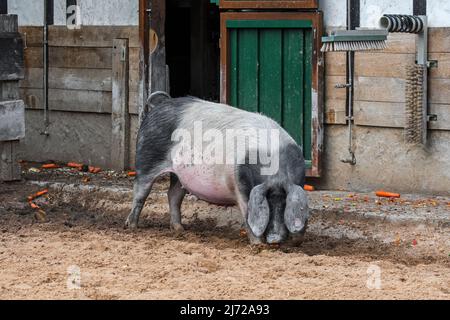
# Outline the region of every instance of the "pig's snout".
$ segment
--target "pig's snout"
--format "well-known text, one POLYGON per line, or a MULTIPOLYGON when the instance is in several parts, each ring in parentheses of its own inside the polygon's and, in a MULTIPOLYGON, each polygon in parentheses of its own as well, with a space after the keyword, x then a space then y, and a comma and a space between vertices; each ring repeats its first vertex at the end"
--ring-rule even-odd
POLYGON ((267 243, 270 244, 278 244, 282 243, 285 239, 279 234, 269 234, 266 238, 267 243))

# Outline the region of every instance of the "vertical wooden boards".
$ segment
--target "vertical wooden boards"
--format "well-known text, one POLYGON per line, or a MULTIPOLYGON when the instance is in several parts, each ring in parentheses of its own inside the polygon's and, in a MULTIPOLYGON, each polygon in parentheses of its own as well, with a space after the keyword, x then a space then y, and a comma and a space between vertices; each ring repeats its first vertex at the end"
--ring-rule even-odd
POLYGON ((0 181, 16 181, 21 179, 21 168, 18 162, 17 156, 18 152, 19 145, 19 141, 8 141, 6 142, 0 142, 0 181))
POLYGON ((311 29, 305 31, 305 35, 304 39, 305 41, 304 50, 305 54, 303 62, 304 62, 304 97, 304 137, 303 150, 306 160, 312 160, 312 108, 308 106, 312 106, 312 68, 313 46, 313 33, 311 29))
POLYGON ((115 39, 113 42, 113 52, 112 57, 113 61, 112 82, 112 119, 111 152, 111 167, 117 170, 126 170, 129 164, 129 137, 130 131, 129 107, 128 103, 129 95, 129 56, 128 39, 115 39))
POLYGON ((259 80, 258 69, 259 64, 258 57, 259 52, 258 37, 258 29, 243 29, 239 31, 237 46, 238 46, 238 89, 237 93, 238 97, 238 106, 248 111, 254 112, 258 112, 258 84, 259 80))
POLYGON ((312 27, 306 23, 278 20, 270 21, 236 20, 228 25, 229 47, 229 98, 230 104, 251 112, 258 112, 266 115, 281 124, 292 137, 303 147, 305 158, 310 165, 312 158, 312 137, 313 133, 312 122, 313 35, 312 27))
POLYGON ((238 48, 238 29, 230 29, 230 45, 229 43, 230 50, 230 62, 229 66, 230 70, 230 104, 234 106, 238 106, 238 48))
POLYGON ((259 76, 259 111, 281 124, 283 119, 282 120, 283 81, 282 77, 283 73, 283 43, 282 38, 283 30, 279 29, 261 29, 259 35, 260 39, 259 58, 260 73, 259 76))
POLYGON ((305 107, 303 103, 305 93, 303 80, 305 71, 303 62, 304 56, 304 31, 296 29, 288 29, 284 31, 284 46, 283 50, 284 54, 283 91, 283 126, 300 145, 304 146, 304 111, 305 107))
POLYGON ((16 100, 3 102, 0 107, 0 128, 1 132, 0 137, 0 181, 15 181, 21 179, 21 168, 17 159, 19 140, 24 137, 25 131, 24 106, 23 101, 18 100, 19 92, 19 79, 23 79, 24 70, 23 43, 18 32, 18 19, 17 15, 0 15, 0 56, 0 101, 11 100, 16 100))

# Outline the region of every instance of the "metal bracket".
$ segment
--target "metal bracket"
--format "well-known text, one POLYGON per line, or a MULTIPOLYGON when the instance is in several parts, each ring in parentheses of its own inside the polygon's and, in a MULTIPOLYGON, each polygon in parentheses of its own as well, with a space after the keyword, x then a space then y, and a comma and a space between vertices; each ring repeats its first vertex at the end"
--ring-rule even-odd
POLYGON ((351 84, 336 84, 335 87, 337 89, 343 89, 350 88, 351 86, 351 84))
POLYGON ((427 61, 427 67, 430 68, 438 68, 438 60, 431 60, 427 61))
POLYGON ((121 62, 125 62, 126 60, 126 49, 127 48, 123 47, 121 49, 121 55, 120 60, 121 62))
POLYGON ((24 48, 24 50, 28 48, 27 42, 28 38, 27 40, 27 34, 25 31, 23 34, 24 48))
POLYGON ((438 121, 438 116, 435 114, 429 114, 427 117, 427 121, 430 122, 434 122, 438 121))

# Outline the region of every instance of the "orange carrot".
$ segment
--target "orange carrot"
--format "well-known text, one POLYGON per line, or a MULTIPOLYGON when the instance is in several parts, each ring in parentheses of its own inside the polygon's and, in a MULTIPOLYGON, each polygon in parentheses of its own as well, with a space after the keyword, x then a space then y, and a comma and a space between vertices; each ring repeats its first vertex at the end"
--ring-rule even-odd
POLYGON ((315 189, 313 186, 309 185, 304 185, 304 190, 307 191, 314 191, 315 189))
POLYGON ((32 209, 40 209, 40 207, 34 203, 30 201, 29 203, 32 209))
POLYGON ((45 169, 55 169, 60 167, 56 164, 52 164, 54 163, 50 164, 46 164, 42 165, 42 168, 45 169))
POLYGON ((396 193, 394 193, 383 191, 377 191, 376 194, 378 197, 395 198, 400 198, 400 194, 396 193))
POLYGON ((129 173, 128 171, 128 176, 131 177, 135 177, 136 176, 136 172, 134 171, 130 171, 129 173))
POLYGON ((40 191, 30 196, 28 196, 28 200, 31 201, 48 193, 48 189, 47 189, 40 191))
POLYGON ((73 162, 69 162, 67 165, 68 167, 80 169, 83 167, 83 164, 73 162))
POLYGON ((89 167, 89 172, 92 173, 96 174, 100 172, 101 172, 101 168, 90 166, 89 167))

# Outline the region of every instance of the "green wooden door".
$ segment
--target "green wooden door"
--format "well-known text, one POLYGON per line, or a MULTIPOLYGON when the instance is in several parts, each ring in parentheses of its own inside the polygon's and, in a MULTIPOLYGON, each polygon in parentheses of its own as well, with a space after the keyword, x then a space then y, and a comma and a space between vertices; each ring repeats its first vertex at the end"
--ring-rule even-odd
POLYGON ((263 113, 280 123, 304 150, 304 155, 308 168, 311 168, 312 150, 312 126, 311 122, 312 112, 312 67, 313 41, 312 22, 305 20, 230 20, 226 22, 229 35, 230 61, 229 65, 230 85, 229 101, 231 105, 250 111, 263 113))

